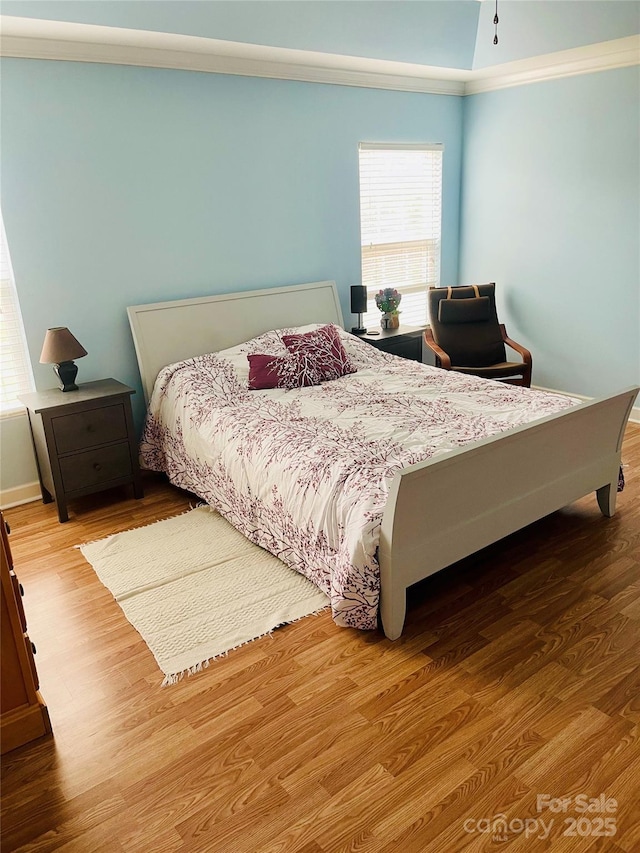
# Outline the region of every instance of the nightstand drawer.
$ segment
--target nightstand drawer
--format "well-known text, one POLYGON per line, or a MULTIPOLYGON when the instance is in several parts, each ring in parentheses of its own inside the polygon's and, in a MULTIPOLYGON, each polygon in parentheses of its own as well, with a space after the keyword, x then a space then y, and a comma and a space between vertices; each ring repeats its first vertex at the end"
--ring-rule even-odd
POLYGON ((401 325, 398 329, 390 330, 383 330, 377 335, 370 334, 361 335, 360 339, 382 351, 407 359, 422 362, 422 340, 425 327, 421 326, 414 327, 401 325))
POLYGON ((124 408, 120 402, 119 404, 90 409, 72 414, 56 417, 52 419, 57 452, 62 454, 114 441, 127 439, 127 427, 124 408))
POLYGON ((130 453, 128 442, 114 445, 84 452, 60 459, 60 467, 64 489, 67 493, 100 485, 109 481, 131 476, 132 470, 130 453))
POLYGON ((411 338, 406 338, 398 340, 388 340, 384 348, 386 352, 411 360, 422 361, 422 339, 417 337, 411 338))

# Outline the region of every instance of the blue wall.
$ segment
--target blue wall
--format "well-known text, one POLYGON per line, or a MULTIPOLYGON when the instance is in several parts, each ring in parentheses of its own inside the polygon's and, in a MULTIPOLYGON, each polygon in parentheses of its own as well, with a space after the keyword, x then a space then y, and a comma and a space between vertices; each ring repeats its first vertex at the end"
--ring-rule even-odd
MULTIPOLYGON (((348 288, 360 279, 358 141, 444 142, 442 282, 457 281, 462 115, 462 98, 144 68, 15 59, 2 60, 2 206, 37 387, 55 385, 51 367, 37 364, 45 330, 52 325, 68 326, 90 353, 78 363, 80 382, 110 376, 141 388, 125 309, 129 304, 327 279, 337 280, 345 319, 349 323, 348 288)), ((142 414, 142 395, 135 398, 138 423, 142 414)))
POLYGON ((639 168, 640 84, 637 66, 525 86, 465 98, 460 281, 497 281, 502 310, 511 336, 529 346, 534 354, 534 384, 595 396, 640 382, 640 178, 639 168))

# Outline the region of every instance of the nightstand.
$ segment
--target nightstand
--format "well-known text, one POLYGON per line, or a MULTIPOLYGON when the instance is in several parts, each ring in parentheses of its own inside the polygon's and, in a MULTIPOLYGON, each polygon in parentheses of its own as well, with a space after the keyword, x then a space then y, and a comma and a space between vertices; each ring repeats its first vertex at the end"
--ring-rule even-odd
POLYGON ((68 521, 67 500, 79 497, 123 484, 132 484, 135 498, 144 497, 138 460, 138 449, 132 419, 131 396, 135 390, 111 378, 79 385, 77 391, 63 392, 57 388, 44 391, 20 395, 19 399, 27 409, 44 504, 56 500, 60 523, 68 521))
POLYGON ((422 362, 422 346, 423 334, 426 326, 417 327, 400 325, 399 329, 381 330, 379 334, 374 335, 370 333, 357 336, 361 339, 381 350, 411 360, 422 362))

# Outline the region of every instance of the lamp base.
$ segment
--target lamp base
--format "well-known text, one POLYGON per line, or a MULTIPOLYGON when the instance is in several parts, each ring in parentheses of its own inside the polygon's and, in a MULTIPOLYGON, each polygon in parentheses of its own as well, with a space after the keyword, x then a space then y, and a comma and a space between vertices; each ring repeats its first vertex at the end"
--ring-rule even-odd
POLYGON ((363 314, 360 312, 356 312, 358 317, 358 326, 351 329, 351 333, 355 335, 363 335, 367 333, 367 329, 363 326, 362 322, 363 314))
POLYGON ((54 372, 58 377, 60 390, 64 392, 78 390, 78 386, 74 383, 77 375, 78 369, 73 361, 66 361, 54 365, 54 372))

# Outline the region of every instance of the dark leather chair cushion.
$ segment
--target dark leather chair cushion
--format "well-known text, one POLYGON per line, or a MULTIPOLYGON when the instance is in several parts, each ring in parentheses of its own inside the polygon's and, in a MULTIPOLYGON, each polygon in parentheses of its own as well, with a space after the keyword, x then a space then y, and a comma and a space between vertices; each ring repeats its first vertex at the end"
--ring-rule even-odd
POLYGON ((452 365, 452 369, 458 372, 489 378, 496 378, 520 375, 523 373, 523 364, 518 362, 502 362, 504 363, 481 367, 471 367, 452 365))
POLYGON ((465 334, 462 339, 457 332, 461 326, 454 324, 443 324, 439 334, 440 339, 438 343, 450 357, 452 365, 472 367, 480 367, 489 366, 506 361, 506 352, 499 329, 487 322, 482 323, 469 323, 464 326, 465 334))
POLYGON ((455 299, 440 299, 438 309, 438 318, 441 323, 455 324, 460 323, 485 322, 490 318, 490 299, 486 297, 455 299))

